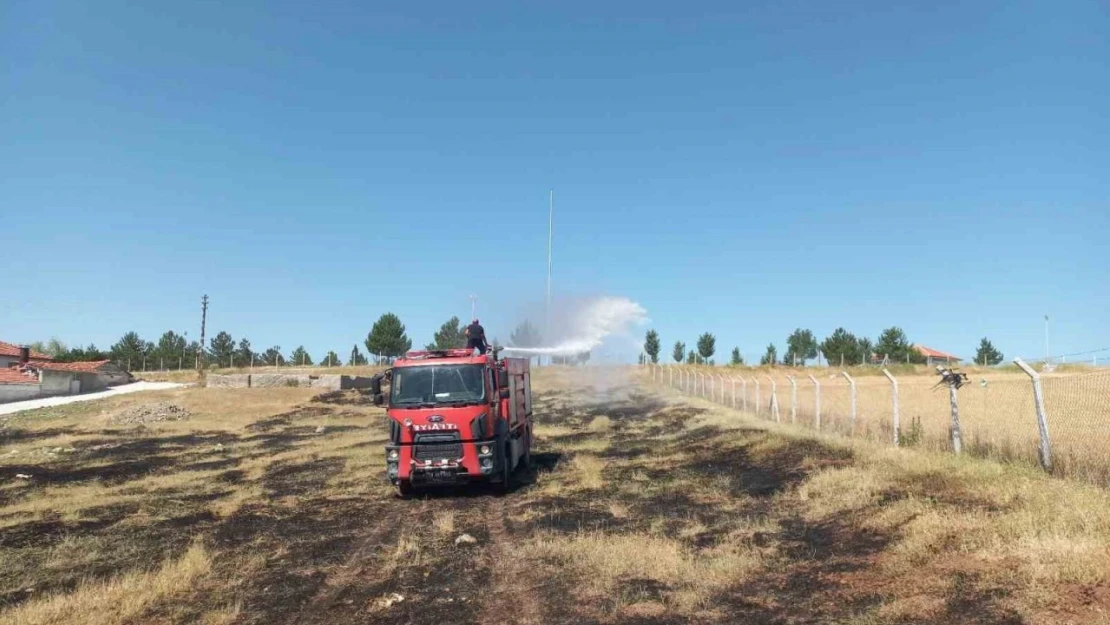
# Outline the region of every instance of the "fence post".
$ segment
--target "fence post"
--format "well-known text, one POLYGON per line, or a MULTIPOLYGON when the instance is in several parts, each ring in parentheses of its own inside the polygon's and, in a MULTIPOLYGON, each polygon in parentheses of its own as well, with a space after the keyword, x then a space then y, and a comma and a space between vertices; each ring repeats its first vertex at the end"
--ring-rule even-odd
POLYGON ((820 384, 816 377, 812 374, 807 377, 813 382, 815 391, 815 429, 819 431, 821 428, 821 403, 820 384))
POLYGON ((962 440, 959 421, 958 400, 957 390, 955 384, 949 384, 949 393, 951 409, 951 436, 954 454, 960 454, 962 451, 962 440))
POLYGON ((722 375, 718 375, 721 382, 720 389, 720 402, 723 406, 725 403, 725 377, 722 375))
POLYGON ((755 414, 759 414, 761 407, 761 395, 760 386, 759 382, 757 378, 753 377, 752 379, 755 385, 755 414))
POLYGON ((771 392, 770 411, 776 422, 781 422, 777 397, 777 384, 773 378, 768 374, 767 377, 771 384, 771 392))
POLYGON ((674 385, 673 378, 673 368, 670 366, 667 367, 668 373, 668 386, 672 387, 672 389, 674 385))
POLYGON ((898 383, 896 378, 884 367, 882 371, 885 376, 892 383, 892 400, 893 418, 892 422, 893 430, 893 442, 896 447, 900 442, 900 425, 899 404, 898 383))
POLYGON ((736 407, 736 391, 735 386, 736 382, 735 378, 731 378, 731 406, 734 410, 736 407))
POLYGON ((652 373, 652 382, 655 383, 656 379, 656 369, 650 361, 646 361, 652 373))
POLYGON ((791 385, 791 422, 792 424, 796 423, 797 409, 797 384, 794 376, 789 376, 789 380, 791 385))
POLYGON ((713 374, 707 374, 707 378, 709 379, 709 389, 708 398, 711 402, 715 395, 715 380, 713 374))
POLYGON ((855 428, 857 417, 857 393, 856 382, 846 371, 842 371, 841 373, 843 377, 847 379, 850 385, 850 436, 854 436, 856 428, 855 428))
POLYGON ((747 380, 741 376, 742 392, 743 397, 742 408, 744 412, 748 412, 748 401, 747 384, 747 380))
POLYGON ((1019 366, 1032 379, 1035 405, 1038 421, 1038 426, 1040 437, 1040 458, 1042 466, 1047 472, 1052 470, 1052 464, 1051 444, 1047 424, 1047 417, 1044 402, 1043 391, 1039 374, 1028 365, 1020 358, 1015 358, 1013 362, 1019 366))

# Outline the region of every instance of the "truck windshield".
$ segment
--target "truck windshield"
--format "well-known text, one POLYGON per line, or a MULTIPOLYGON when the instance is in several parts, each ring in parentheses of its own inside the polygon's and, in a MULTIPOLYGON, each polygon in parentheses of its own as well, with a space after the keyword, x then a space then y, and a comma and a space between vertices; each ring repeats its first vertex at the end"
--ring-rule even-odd
POLYGON ((484 367, 480 365, 430 365, 398 368, 393 370, 391 385, 391 406, 406 406, 464 404, 482 403, 485 399, 484 367))

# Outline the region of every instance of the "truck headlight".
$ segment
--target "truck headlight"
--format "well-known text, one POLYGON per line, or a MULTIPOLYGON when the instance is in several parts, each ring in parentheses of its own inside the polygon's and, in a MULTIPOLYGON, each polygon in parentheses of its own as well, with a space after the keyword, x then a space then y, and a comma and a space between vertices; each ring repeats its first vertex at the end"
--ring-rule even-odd
POLYGON ((482 455, 489 455, 491 451, 491 449, 489 445, 481 445, 479 448, 479 454, 482 455))
POLYGON ((390 449, 387 455, 387 459, 395 461, 399 459, 399 455, 398 450, 394 449, 390 449))
POLYGON ((489 458, 483 458, 481 461, 481 467, 489 469, 492 465, 492 460, 489 458))

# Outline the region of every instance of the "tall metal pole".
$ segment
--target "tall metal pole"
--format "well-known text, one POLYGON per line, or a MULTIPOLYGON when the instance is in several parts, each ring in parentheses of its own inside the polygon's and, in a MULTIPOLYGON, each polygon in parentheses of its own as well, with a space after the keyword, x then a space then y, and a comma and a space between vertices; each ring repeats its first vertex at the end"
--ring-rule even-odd
POLYGON ((469 296, 471 303, 471 318, 472 320, 476 318, 476 301, 478 296, 473 294, 469 296))
POLYGON ((545 320, 545 339, 551 341, 551 278, 553 231, 553 188, 549 194, 549 231, 547 261, 546 297, 545 320))

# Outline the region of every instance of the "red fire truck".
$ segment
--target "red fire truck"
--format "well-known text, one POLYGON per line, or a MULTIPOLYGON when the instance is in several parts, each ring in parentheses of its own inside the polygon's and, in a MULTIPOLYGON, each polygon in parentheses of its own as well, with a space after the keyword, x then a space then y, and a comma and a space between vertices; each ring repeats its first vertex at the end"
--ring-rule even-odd
POLYGON ((517 467, 530 465, 533 431, 529 358, 498 358, 498 353, 475 355, 473 350, 453 349, 437 351, 410 351, 391 368, 388 404, 390 443, 385 447, 388 479, 404 497, 421 487, 487 481, 507 490, 517 467))

